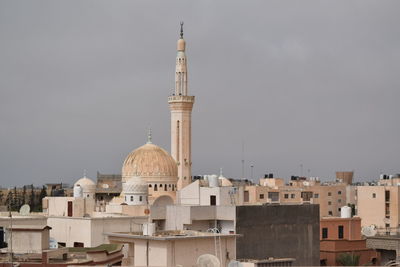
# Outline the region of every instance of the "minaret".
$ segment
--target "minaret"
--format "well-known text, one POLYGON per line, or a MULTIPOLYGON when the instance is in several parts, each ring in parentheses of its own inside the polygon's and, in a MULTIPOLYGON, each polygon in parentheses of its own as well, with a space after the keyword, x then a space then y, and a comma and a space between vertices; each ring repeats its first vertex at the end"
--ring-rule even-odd
POLYGON ((172 96, 168 98, 169 105, 171 112, 171 156, 177 161, 178 167, 178 178, 179 178, 177 186, 178 190, 179 190, 191 183, 191 167, 192 163, 191 156, 191 113, 194 102, 194 96, 188 96, 187 61, 185 51, 185 41, 183 38, 183 22, 181 22, 180 38, 177 43, 176 71, 175 72, 175 90, 172 96))

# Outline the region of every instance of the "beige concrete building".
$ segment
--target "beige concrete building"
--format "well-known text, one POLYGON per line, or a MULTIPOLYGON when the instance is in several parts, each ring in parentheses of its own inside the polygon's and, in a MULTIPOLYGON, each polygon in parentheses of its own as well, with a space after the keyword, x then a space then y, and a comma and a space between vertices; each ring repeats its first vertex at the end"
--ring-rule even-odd
POLYGON ((362 226, 376 225, 379 228, 398 228, 400 224, 399 217, 399 186, 395 185, 379 185, 375 186, 357 186, 357 206, 358 216, 362 218, 362 226))
POLYGON ((112 216, 105 214, 101 217, 57 217, 53 216, 48 218, 47 223, 53 229, 49 232, 51 237, 57 240, 57 242, 67 247, 94 247, 103 244, 109 243, 105 233, 108 232, 124 231, 128 232, 141 230, 141 224, 142 224, 148 221, 147 217, 120 216, 116 215, 112 216))
POLYGON ((226 266, 231 260, 236 258, 236 248, 235 243, 236 239, 236 235, 232 234, 227 235, 223 234, 208 233, 192 231, 172 231, 168 232, 159 232, 152 236, 148 236, 138 233, 126 233, 122 232, 114 233, 106 233, 111 243, 123 244, 128 247, 128 253, 126 258, 124 258, 123 264, 134 266, 196 266, 200 257, 206 254, 216 255, 216 257, 222 266, 226 266))
MULTIPOLYGON (((49 230, 52 228, 48 226, 18 225, 14 225, 7 228, 8 235, 7 236, 7 243, 12 244, 12 252, 17 254, 30 253, 42 253, 43 250, 49 250, 49 230)), ((8 252, 11 252, 11 245, 8 248, 8 252)))

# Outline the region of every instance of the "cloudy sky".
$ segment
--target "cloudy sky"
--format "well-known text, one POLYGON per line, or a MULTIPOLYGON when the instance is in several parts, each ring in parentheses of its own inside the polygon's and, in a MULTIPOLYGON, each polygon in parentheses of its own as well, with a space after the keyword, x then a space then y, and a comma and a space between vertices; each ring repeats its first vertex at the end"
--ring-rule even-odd
POLYGON ((81 177, 85 168, 91 178, 95 178, 97 173, 120 173, 124 158, 132 150, 145 144, 147 127, 153 128, 153 141, 169 151, 170 143, 168 97, 174 85, 174 68, 180 20, 185 21, 185 35, 189 67, 189 92, 197 97, 193 112, 193 174, 217 174, 222 166, 226 177, 241 177, 242 142, 244 142, 245 174, 250 177, 250 165, 254 165, 254 179, 270 171, 281 178, 300 174, 303 164, 303 173, 331 180, 336 170, 355 170, 356 180, 372 180, 382 173, 399 173, 400 129, 399 109, 400 95, 400 1, 394 1, 164 1, 32 1, 2 0, 0 6, 0 179, 2 187, 34 183, 38 185, 49 182, 72 182, 81 177))

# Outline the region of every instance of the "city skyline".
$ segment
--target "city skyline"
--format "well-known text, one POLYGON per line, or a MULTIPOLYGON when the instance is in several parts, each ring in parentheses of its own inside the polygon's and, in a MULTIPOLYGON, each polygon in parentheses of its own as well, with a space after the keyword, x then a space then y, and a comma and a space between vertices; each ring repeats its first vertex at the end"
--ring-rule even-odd
POLYGON ((185 38, 187 43, 189 90, 196 98, 192 121, 193 133, 193 175, 217 173, 222 166, 226 177, 241 178, 242 141, 245 147, 246 175, 250 179, 250 166, 254 164, 254 180, 270 172, 285 178, 301 174, 333 179, 335 171, 355 170, 355 178, 378 179, 379 173, 398 173, 396 155, 400 147, 397 136, 400 128, 396 114, 396 100, 400 97, 399 82, 397 77, 400 54, 396 10, 398 3, 369 1, 324 3, 311 1, 294 4, 271 2, 232 3, 226 15, 219 12, 227 2, 208 2, 185 4, 178 2, 165 3, 97 2, 74 3, 45 1, 28 3, 5 1, 0 4, 0 32, 4 38, 0 55, 4 59, 0 63, 0 100, 1 144, 0 163, 2 186, 75 181, 87 169, 89 177, 95 178, 96 173, 120 173, 123 160, 128 153, 146 142, 147 129, 152 127, 154 143, 170 151, 170 133, 168 99, 174 85, 175 46, 179 33, 179 21, 185 21, 185 38))

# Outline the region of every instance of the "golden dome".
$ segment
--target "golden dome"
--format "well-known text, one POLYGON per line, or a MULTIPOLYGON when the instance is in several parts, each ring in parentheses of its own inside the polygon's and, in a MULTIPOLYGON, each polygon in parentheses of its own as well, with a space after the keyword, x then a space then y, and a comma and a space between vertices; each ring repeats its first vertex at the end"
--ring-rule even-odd
POLYGON ((169 153, 160 147, 151 143, 147 143, 133 151, 127 156, 123 164, 122 171, 122 178, 124 182, 133 176, 137 176, 143 178, 162 178, 177 179, 177 164, 175 160, 171 157, 169 153))

